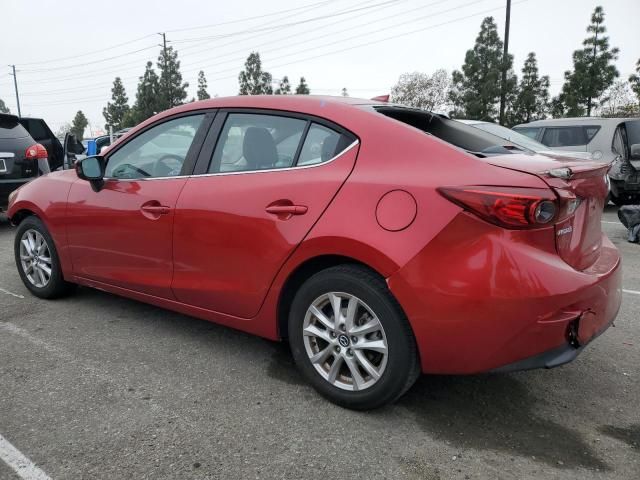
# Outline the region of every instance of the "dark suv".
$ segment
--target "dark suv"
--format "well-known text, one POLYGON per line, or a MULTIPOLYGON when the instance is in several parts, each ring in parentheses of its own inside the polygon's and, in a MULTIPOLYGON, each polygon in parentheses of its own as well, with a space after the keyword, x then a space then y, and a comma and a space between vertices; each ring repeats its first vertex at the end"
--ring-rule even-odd
POLYGON ((5 114, 0 114, 0 211, 6 209, 8 202, 8 197, 11 192, 37 176, 50 172, 47 149, 41 144, 35 141, 16 116, 5 114))
POLYGON ((63 146, 59 139, 57 138, 43 119, 37 118, 21 117, 17 120, 28 132, 35 141, 45 147, 48 153, 48 158, 51 172, 63 166, 64 160, 64 151, 63 146))

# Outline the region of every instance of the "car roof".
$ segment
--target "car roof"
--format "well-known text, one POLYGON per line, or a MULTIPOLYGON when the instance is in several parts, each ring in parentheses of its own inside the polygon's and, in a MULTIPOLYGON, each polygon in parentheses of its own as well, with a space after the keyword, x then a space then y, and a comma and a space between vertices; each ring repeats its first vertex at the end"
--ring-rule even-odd
POLYGON ((452 119, 459 122, 469 125, 488 124, 492 122, 490 122, 483 121, 468 119, 452 119))
POLYGON ((595 125, 616 124, 631 120, 640 120, 640 118, 635 117, 620 118, 598 117, 568 117, 570 118, 551 119, 539 120, 517 125, 513 128, 523 127, 548 126, 561 126, 584 125, 595 125))
POLYGON ((346 115, 353 114, 363 106, 388 106, 392 104, 372 100, 349 97, 312 95, 238 95, 240 96, 222 97, 187 103, 159 113, 134 127, 123 135, 120 139, 127 137, 144 128, 148 125, 164 118, 177 114, 207 109, 234 108, 277 110, 288 112, 293 112, 312 115, 333 120, 340 118, 344 119, 346 115))

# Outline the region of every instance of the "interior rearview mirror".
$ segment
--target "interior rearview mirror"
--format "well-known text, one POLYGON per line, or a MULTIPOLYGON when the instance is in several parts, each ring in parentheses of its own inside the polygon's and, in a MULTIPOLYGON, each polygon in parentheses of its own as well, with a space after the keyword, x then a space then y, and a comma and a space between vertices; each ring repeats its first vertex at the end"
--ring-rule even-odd
POLYGON ((97 192, 101 189, 104 183, 103 179, 105 171, 105 161, 103 157, 98 155, 90 156, 76 162, 75 166, 77 175, 80 179, 86 180, 90 182, 93 190, 97 192))

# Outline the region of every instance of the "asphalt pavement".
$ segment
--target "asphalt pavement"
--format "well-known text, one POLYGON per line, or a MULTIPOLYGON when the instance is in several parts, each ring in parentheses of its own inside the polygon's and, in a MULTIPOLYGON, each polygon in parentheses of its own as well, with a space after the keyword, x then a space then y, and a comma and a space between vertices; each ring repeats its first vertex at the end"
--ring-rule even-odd
POLYGON ((367 413, 352 412, 330 404, 314 392, 298 375, 287 347, 223 327, 88 288, 80 288, 73 296, 55 301, 36 300, 21 283, 13 261, 14 230, 0 214, 0 459, 0 480, 21 478, 7 465, 8 452, 24 478, 77 479, 379 479, 640 479, 640 245, 629 244, 613 207, 606 208, 602 227, 624 255, 624 297, 616 325, 595 341, 571 364, 553 370, 462 377, 434 376, 420 378, 407 395, 390 407, 367 413))

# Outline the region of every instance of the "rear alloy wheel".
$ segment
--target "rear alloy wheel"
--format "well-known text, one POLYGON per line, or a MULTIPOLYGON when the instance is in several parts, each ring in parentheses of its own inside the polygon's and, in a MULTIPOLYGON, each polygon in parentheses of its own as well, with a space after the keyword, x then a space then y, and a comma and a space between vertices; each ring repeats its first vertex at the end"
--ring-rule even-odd
POLYGON ((362 300, 348 293, 330 292, 317 298, 308 309, 303 324, 305 350, 310 361, 318 373, 333 386, 349 391, 359 391, 368 388, 377 382, 384 372, 387 363, 388 353, 387 340, 382 326, 377 316, 362 300))
POLYGON ((35 295, 42 298, 57 298, 67 293, 75 286, 64 280, 58 256, 53 240, 41 220, 34 216, 29 216, 22 221, 18 227, 14 243, 14 249, 16 265, 21 278, 25 286, 35 295))
POLYGON ((383 279, 367 268, 357 265, 342 265, 322 271, 313 276, 302 285, 294 298, 289 319, 289 330, 291 349, 297 365, 308 380, 322 395, 342 406, 355 409, 372 409, 394 401, 412 385, 419 373, 416 345, 411 329, 399 305, 389 291, 383 279))

